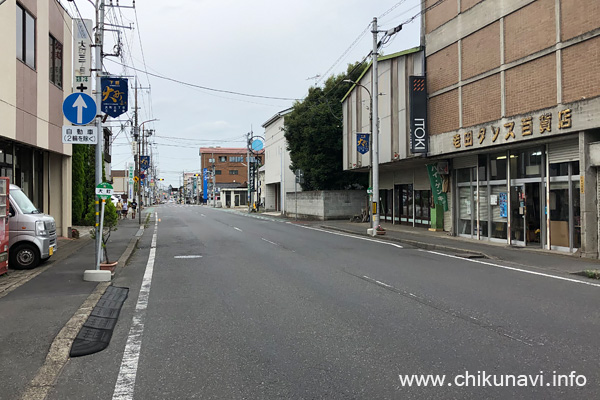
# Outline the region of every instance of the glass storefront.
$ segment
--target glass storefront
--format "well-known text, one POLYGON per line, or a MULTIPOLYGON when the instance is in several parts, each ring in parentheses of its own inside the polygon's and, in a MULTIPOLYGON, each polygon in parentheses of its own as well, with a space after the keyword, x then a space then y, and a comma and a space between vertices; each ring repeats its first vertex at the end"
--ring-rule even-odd
POLYGON ((543 147, 479 155, 477 159, 477 166, 455 169, 456 198, 458 205, 455 215, 458 235, 483 240, 507 242, 520 246, 547 247, 548 239, 552 248, 568 251, 573 251, 581 246, 579 162, 549 163, 546 174, 546 153, 543 147))

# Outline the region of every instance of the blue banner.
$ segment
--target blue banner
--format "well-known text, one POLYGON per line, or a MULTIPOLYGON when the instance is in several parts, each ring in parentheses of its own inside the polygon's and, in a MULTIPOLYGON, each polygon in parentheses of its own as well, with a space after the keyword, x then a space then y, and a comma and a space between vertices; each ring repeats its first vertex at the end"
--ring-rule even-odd
POLYGON ((361 154, 366 154, 369 150, 369 140, 370 134, 368 133, 358 133, 356 134, 357 138, 357 151, 361 154))
POLYGON ((206 201, 208 197, 207 196, 208 177, 208 170, 209 169, 205 168, 203 170, 203 200, 206 201))
POLYGON ((148 169, 150 164, 150 156, 149 156, 145 155, 147 156, 140 156, 139 160, 140 164, 140 170, 144 171, 148 169))
POLYGON ((127 112, 128 108, 128 80, 124 78, 116 78, 102 77, 101 82, 102 97, 101 106, 101 111, 114 118, 115 118, 127 112))

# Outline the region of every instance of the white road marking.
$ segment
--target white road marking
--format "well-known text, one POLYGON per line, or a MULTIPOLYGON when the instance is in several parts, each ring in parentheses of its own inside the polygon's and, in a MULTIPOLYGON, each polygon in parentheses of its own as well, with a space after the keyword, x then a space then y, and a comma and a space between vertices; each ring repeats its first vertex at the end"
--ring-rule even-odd
POLYGON ((600 284, 588 282, 576 279, 568 278, 544 273, 533 271, 512 267, 501 265, 483 261, 461 257, 433 251, 420 249, 420 251, 426 252, 440 256, 453 258, 485 265, 500 268, 528 274, 536 275, 559 280, 580 284, 592 286, 596 287, 600 287, 600 284))
POLYGON ((271 241, 264 238, 260 238, 263 240, 269 243, 275 245, 279 245, 276 243, 271 241))
POLYGON ((140 353, 145 320, 152 280, 156 249, 156 243, 158 222, 157 213, 155 213, 155 230, 152 240, 152 245, 143 279, 134 313, 132 322, 125 348, 119 373, 113 394, 113 400, 132 400, 134 391, 140 353))
POLYGON ((241 232, 243 231, 239 228, 235 227, 233 227, 234 229, 239 231, 241 232))
POLYGON ((292 225, 300 227, 302 228, 314 230, 331 234, 336 235, 353 238, 387 245, 399 248, 403 248, 404 247, 398 244, 379 240, 377 240, 363 237, 359 236, 353 235, 337 232, 311 227, 306 226, 302 225, 294 224, 292 225))
POLYGON ((204 256, 200 255, 184 255, 182 256, 174 256, 175 259, 188 259, 201 258, 204 256))
POLYGON ((203 217, 205 217, 207 215, 203 214, 199 214, 203 217))

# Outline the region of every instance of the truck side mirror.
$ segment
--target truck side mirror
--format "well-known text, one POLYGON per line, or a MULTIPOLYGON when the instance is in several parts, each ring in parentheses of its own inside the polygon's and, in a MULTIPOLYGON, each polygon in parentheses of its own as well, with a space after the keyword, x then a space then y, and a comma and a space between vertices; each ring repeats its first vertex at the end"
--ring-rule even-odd
POLYGON ((12 205, 9 209, 9 217, 14 217, 15 213, 13 207, 12 209, 12 205))

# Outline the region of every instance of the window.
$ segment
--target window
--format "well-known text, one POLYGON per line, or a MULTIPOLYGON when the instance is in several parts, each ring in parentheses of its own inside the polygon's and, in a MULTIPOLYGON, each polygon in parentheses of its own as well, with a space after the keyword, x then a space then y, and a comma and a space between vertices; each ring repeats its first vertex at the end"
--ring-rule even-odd
POLYGON ((25 63, 30 67, 35 69, 35 18, 20 5, 17 3, 16 12, 16 36, 17 58, 25 63))
POLYGON ((229 158, 229 162, 242 162, 244 161, 244 157, 242 156, 230 156, 229 158))
POLYGON ((214 171, 215 175, 221 175, 222 171, 220 170, 216 170, 214 171))
POLYGON ((238 170, 229 170, 229 174, 232 175, 238 175, 238 170))
POLYGON ((54 38, 55 37, 49 36, 49 54, 50 60, 49 71, 50 81, 60 88, 62 88, 62 65, 63 49, 63 45, 54 38))
POLYGON ((225 156, 219 156, 219 162, 225 162, 227 161, 227 157, 225 156))

